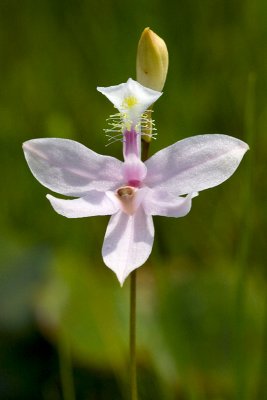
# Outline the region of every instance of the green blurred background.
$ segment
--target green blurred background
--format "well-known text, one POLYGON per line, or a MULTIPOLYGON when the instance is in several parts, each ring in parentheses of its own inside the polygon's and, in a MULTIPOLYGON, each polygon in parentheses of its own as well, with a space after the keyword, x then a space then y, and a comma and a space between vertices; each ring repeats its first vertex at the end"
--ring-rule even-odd
POLYGON ((155 218, 156 236, 152 256, 138 272, 138 374, 140 399, 193 400, 267 400, 267 334, 266 213, 267 102, 267 0, 140 1, 0 0, 0 150, 1 154, 0 321, 0 400, 62 400, 62 381, 71 385, 69 367, 72 363, 76 395, 79 400, 127 399, 129 279, 121 289, 113 273, 104 266, 101 256, 101 248, 108 217, 73 220, 65 219, 54 212, 45 197, 48 191, 33 178, 25 162, 21 147, 22 141, 40 137, 60 137, 74 139, 101 153, 121 157, 121 146, 118 142, 107 148, 103 128, 107 127, 106 119, 115 109, 97 90, 96 86, 116 85, 134 76, 137 43, 143 29, 148 25, 166 41, 170 56, 170 67, 163 97, 156 103, 154 115, 159 134, 151 149, 151 153, 182 138, 203 133, 227 133, 247 141, 251 148, 235 175, 219 187, 203 192, 194 200, 192 210, 186 218, 176 219, 155 218))

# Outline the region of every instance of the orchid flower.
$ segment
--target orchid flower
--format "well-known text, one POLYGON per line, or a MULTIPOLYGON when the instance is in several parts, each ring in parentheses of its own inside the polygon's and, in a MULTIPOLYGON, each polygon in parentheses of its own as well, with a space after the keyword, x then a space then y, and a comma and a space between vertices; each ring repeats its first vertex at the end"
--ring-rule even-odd
POLYGON ((243 156, 248 149, 248 145, 240 140, 226 135, 216 134, 199 135, 179 141, 155 154, 145 162, 141 162, 141 137, 142 125, 146 123, 146 110, 160 97, 161 93, 145 87, 130 78, 126 83, 109 87, 101 87, 97 89, 112 102, 119 113, 113 116, 110 130, 112 134, 117 131, 122 136, 124 161, 108 156, 98 154, 72 139, 45 138, 29 140, 23 144, 26 159, 34 176, 42 185, 59 194, 76 197, 76 199, 60 199, 48 194, 47 198, 56 212, 68 218, 76 218, 100 215, 111 215, 106 232, 102 252, 103 260, 108 267, 115 272, 121 285, 132 271, 144 264, 151 252, 154 238, 154 229, 152 216, 183 217, 190 211, 192 199, 198 192, 218 185, 230 177, 237 168, 243 156))

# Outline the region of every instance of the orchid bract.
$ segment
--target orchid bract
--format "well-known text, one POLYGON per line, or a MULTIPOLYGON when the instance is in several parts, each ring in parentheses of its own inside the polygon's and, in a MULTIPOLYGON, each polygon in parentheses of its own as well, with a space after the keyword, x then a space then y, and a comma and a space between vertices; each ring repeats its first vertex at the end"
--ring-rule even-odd
POLYGON ((179 141, 155 154, 145 162, 141 161, 141 142, 142 128, 147 122, 146 111, 163 93, 145 87, 130 78, 126 83, 115 86, 98 88, 114 105, 119 112, 112 117, 111 127, 108 131, 110 135, 122 135, 124 162, 112 157, 98 154, 76 141, 66 139, 50 138, 35 139, 25 142, 23 147, 28 164, 35 178, 43 185, 54 192, 76 198, 74 199, 60 199, 48 194, 47 198, 56 212, 68 218, 77 218, 101 215, 111 215, 105 236, 102 251, 104 263, 115 272, 121 285, 131 272, 145 263, 151 252, 154 239, 153 215, 172 217, 183 217, 190 211, 192 200, 198 192, 218 185, 230 177, 237 168, 243 156, 248 149, 248 145, 242 141, 230 136, 218 134, 199 135, 179 141))

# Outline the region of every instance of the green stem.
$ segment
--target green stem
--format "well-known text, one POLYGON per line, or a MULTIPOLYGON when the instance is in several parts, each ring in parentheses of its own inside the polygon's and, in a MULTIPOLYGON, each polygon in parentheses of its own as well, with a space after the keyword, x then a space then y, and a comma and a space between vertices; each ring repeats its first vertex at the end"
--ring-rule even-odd
POLYGON ((131 400, 138 400, 137 391, 137 385, 136 362, 136 269, 131 273, 130 280, 130 384, 131 396, 131 400))
POLYGON ((145 161, 148 159, 148 155, 150 144, 151 143, 144 140, 142 140, 142 160, 145 161))
MULTIPOLYGON (((137 385, 136 361, 136 280, 137 272, 135 269, 130 276, 130 386, 131 400, 138 400, 137 385)), ((147 160, 148 156, 149 149, 150 143, 142 139, 142 159, 143 161, 147 160)))

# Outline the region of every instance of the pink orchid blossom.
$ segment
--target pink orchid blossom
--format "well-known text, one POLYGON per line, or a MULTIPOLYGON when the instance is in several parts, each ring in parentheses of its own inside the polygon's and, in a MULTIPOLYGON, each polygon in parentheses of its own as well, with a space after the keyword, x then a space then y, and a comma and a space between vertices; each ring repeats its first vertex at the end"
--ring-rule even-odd
POLYGON ((141 162, 141 134, 142 124, 146 122, 145 110, 160 97, 161 93, 145 87, 130 78, 126 83, 106 88, 98 88, 114 105, 120 111, 113 118, 119 117, 119 122, 114 122, 110 131, 119 130, 122 136, 124 162, 109 156, 100 155, 73 140, 53 138, 46 138, 29 140, 23 144, 26 159, 33 174, 40 183, 54 192, 77 198, 72 200, 60 199, 47 194, 49 201, 56 212, 68 218, 76 218, 100 215, 111 215, 105 236, 102 251, 103 260, 108 267, 115 272, 121 285, 129 274, 135 269, 143 265, 151 253, 154 237, 153 215, 172 217, 183 217, 190 211, 192 198, 200 191, 218 185, 230 177, 237 168, 243 156, 248 149, 248 145, 242 141, 227 135, 215 134, 199 135, 179 141, 155 154, 145 162, 141 162))

